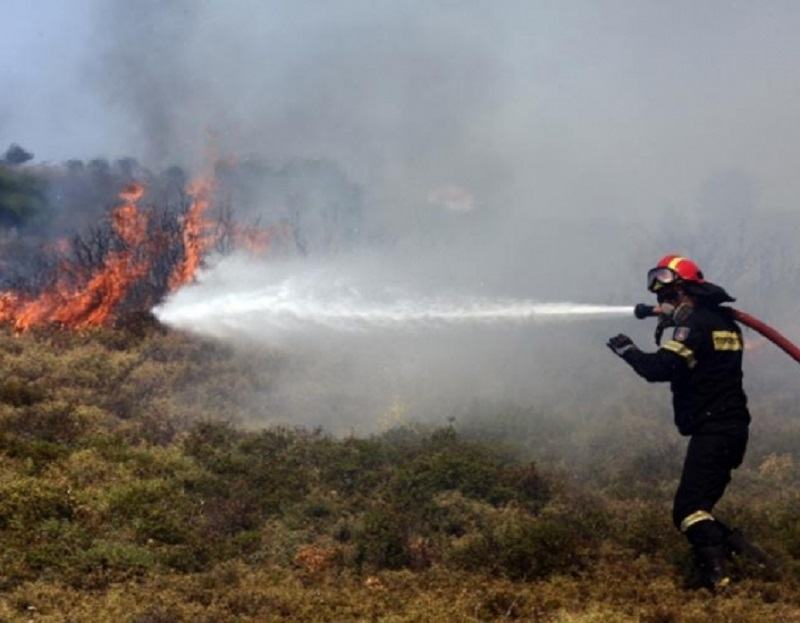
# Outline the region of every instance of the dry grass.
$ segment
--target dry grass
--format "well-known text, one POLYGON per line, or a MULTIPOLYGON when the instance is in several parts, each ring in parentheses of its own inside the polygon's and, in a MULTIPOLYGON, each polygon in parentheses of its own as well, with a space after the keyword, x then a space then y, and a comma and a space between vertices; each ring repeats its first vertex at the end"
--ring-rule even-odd
POLYGON ((765 575, 743 565, 735 567, 737 581, 725 596, 686 588, 690 567, 685 544, 669 523, 669 503, 677 474, 662 446, 626 444, 593 475, 530 461, 539 456, 533 433, 520 450, 471 430, 409 426, 368 438, 333 438, 320 432, 271 427, 254 431, 220 422, 220 404, 229 404, 234 420, 247 414, 235 406, 242 393, 263 391, 263 382, 246 359, 218 346, 152 328, 140 332, 100 331, 84 334, 0 335, 0 621, 99 621, 161 623, 176 621, 638 621, 651 623, 717 621, 800 621, 800 533, 797 456, 785 444, 765 445, 740 473, 720 510, 784 562, 781 575, 765 575))

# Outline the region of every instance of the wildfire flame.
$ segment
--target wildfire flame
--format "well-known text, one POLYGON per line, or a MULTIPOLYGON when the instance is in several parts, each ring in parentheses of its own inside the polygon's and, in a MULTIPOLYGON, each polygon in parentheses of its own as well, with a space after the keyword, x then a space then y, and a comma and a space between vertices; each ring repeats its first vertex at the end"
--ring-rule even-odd
POLYGON ((25 331, 35 326, 50 324, 81 328, 108 324, 113 318, 114 310, 126 295, 130 287, 148 271, 148 256, 140 252, 146 240, 147 216, 138 210, 137 203, 146 191, 141 184, 130 184, 118 195, 122 203, 112 211, 112 226, 121 243, 119 249, 109 251, 100 268, 90 275, 76 275, 73 267, 64 262, 54 284, 37 296, 31 297, 15 292, 0 293, 0 322, 11 323, 17 331, 25 331))
POLYGON ((9 324, 20 333, 37 326, 52 325, 77 329, 113 324, 121 307, 128 310, 131 305, 149 307, 165 295, 194 280, 205 256, 225 236, 233 248, 244 249, 253 254, 264 255, 276 240, 286 236, 285 226, 260 227, 239 225, 226 220, 224 227, 209 218, 215 186, 214 176, 205 176, 192 181, 186 189, 191 201, 185 213, 176 220, 180 228, 174 231, 160 227, 157 213, 141 211, 138 205, 145 193, 145 186, 137 183, 126 186, 118 195, 120 202, 111 212, 111 245, 98 266, 87 268, 77 259, 70 259, 68 241, 62 240, 46 246, 46 250, 57 254, 61 258, 50 286, 35 294, 20 290, 0 291, 0 324, 9 324), (163 260, 176 245, 181 245, 180 259, 163 273, 163 260), (144 289, 132 290, 138 283, 143 283, 144 289), (161 282, 156 274, 164 275, 161 282))
POLYGON ((169 279, 169 291, 174 291, 193 280, 205 254, 216 243, 216 236, 213 231, 213 223, 207 220, 206 214, 211 206, 211 199, 214 188, 214 180, 210 177, 200 177, 189 184, 188 192, 192 200, 190 207, 183 219, 183 227, 182 234, 184 250, 184 259, 175 269, 169 279))

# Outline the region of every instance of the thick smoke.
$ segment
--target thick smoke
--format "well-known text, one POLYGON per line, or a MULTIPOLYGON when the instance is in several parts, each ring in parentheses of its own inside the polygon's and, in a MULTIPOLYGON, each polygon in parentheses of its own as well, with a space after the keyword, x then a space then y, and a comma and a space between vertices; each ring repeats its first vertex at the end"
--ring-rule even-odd
POLYGON ((734 287, 737 263, 749 272, 764 238, 749 233, 768 214, 767 230, 791 207, 800 188, 791 164, 797 160, 797 68, 787 61, 799 45, 794 34, 800 18, 788 5, 769 11, 720 3, 663 7, 622 3, 600 9, 592 3, 508 3, 503 9, 476 2, 224 3, 182 2, 101 3, 95 8, 97 54, 92 64, 95 85, 117 109, 126 111, 147 162, 194 164, 208 158, 209 143, 217 153, 273 159, 324 158, 336 163, 365 190, 365 234, 424 247, 433 265, 446 264, 454 279, 531 296, 626 298, 638 292, 641 272, 664 250, 686 251, 708 266, 707 272, 734 287), (601 265, 609 278, 588 277, 588 265, 601 265))
MULTIPOLYGON (((129 152, 155 171, 176 163, 191 171, 232 156, 229 205, 250 218, 286 222, 293 233, 292 252, 306 259, 302 271, 330 266, 387 288, 397 287, 426 296, 452 292, 485 298, 548 300, 627 305, 644 298, 643 273, 664 253, 678 251, 696 258, 708 276, 739 297, 741 306, 774 321, 798 338, 795 294, 800 288, 800 252, 794 238, 799 222, 794 205, 800 186, 793 167, 800 154, 798 39, 799 14, 791 4, 667 3, 460 2, 147 2, 97 2, 80 6, 91 27, 80 69, 60 79, 67 105, 38 104, 23 116, 19 103, 3 127, 9 131, 36 124, 35 110, 46 110, 70 129, 71 93, 92 93, 96 128, 73 146, 78 155, 96 147, 101 134, 112 157, 129 152), (312 161, 328 163, 306 183, 303 173, 312 161)), ((629 371, 613 367, 603 344, 609 333, 624 330, 647 346, 652 326, 634 321, 597 320, 548 327, 462 328, 424 336, 381 334, 352 338, 312 336, 289 345, 296 361, 276 385, 281 405, 305 422, 361 424, 396 404, 420 404, 419 411, 435 418, 472 399, 592 404, 629 371)), ((261 267, 222 264, 205 276, 208 297, 234 290, 240 280, 265 277, 261 267)), ((11 137, 41 154, 64 154, 61 139, 34 145, 23 134, 11 137)), ((765 364, 749 371, 753 392, 765 386, 770 355, 752 354, 765 364)))

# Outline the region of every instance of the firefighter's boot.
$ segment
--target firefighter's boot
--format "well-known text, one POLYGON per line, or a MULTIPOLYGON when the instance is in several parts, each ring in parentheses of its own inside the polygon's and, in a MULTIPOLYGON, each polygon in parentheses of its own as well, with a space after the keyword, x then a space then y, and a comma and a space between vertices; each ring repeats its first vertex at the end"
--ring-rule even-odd
POLYGON ((701 575, 703 585, 708 588, 714 591, 719 591, 724 589, 730 584, 731 580, 725 566, 727 550, 726 547, 719 545, 713 546, 706 546, 694 548, 695 559, 701 575))

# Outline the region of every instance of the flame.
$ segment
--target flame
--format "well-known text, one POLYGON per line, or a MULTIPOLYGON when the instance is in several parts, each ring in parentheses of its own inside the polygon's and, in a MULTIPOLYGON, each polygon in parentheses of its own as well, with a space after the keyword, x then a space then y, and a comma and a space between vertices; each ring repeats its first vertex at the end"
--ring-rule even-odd
POLYGON ((216 184, 213 176, 207 175, 194 180, 186 187, 190 202, 188 210, 178 219, 179 229, 161 228, 158 212, 140 210, 138 205, 145 193, 145 186, 135 183, 127 186, 118 194, 120 202, 111 212, 110 222, 113 233, 110 244, 99 266, 89 268, 70 256, 71 244, 66 240, 59 240, 46 246, 46 250, 61 257, 50 285, 36 295, 22 290, 0 291, 0 324, 9 324, 20 333, 37 326, 52 325, 76 329, 112 324, 125 306, 155 304, 165 295, 194 280, 205 255, 220 242, 230 240, 232 247, 246 250, 255 255, 265 255, 275 242, 289 238, 286 223, 265 227, 255 225, 241 226, 228 220, 218 222, 210 220, 209 215, 216 184), (178 262, 163 265, 179 246, 182 252, 178 262), (132 289, 136 284, 142 284, 142 288, 132 289))
POLYGON ((0 322, 9 322, 13 319, 15 310, 19 307, 19 298, 14 292, 4 292, 0 294, 0 322))
POLYGON ((172 273, 169 280, 169 290, 174 291, 183 285, 193 280, 205 254, 215 244, 217 237, 213 231, 213 224, 205 217, 211 205, 211 199, 215 185, 213 177, 205 176, 192 181, 188 188, 188 193, 192 199, 190 207, 182 221, 183 228, 182 233, 184 252, 184 257, 172 273))
POLYGON ((137 204, 146 190, 139 184, 130 184, 118 195, 122 203, 112 212, 112 226, 121 243, 119 249, 109 251, 101 266, 92 274, 82 275, 78 269, 64 261, 54 284, 36 297, 29 297, 13 292, 0 293, 0 322, 11 322, 17 331, 25 331, 35 326, 54 324, 76 328, 83 328, 107 324, 114 319, 114 311, 134 283, 146 274, 149 264, 148 256, 139 252, 145 244, 147 228, 147 216, 139 211, 137 204))

